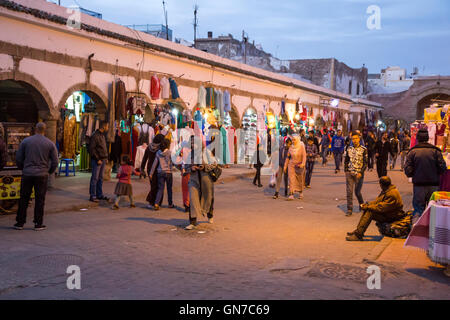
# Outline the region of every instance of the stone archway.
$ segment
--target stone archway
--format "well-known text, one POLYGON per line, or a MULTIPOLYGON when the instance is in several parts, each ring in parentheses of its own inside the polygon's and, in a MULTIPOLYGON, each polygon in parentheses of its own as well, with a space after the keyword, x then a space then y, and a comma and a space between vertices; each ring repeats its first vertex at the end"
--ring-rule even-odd
POLYGON ((46 89, 36 78, 31 75, 17 71, 13 72, 0 72, 0 81, 7 80, 13 81, 18 83, 28 91, 31 96, 32 96, 38 110, 39 117, 44 120, 50 120, 54 118, 53 107, 54 109, 54 104, 49 93, 46 89))
POLYGON ((424 109, 428 107, 435 101, 433 100, 448 101, 447 104, 450 103, 450 88, 443 87, 437 86, 432 87, 428 88, 419 94, 415 98, 414 104, 416 107, 416 119, 423 119, 424 115, 424 109))
POLYGON ((73 93, 77 91, 81 91, 87 94, 94 102, 96 106, 99 117, 103 120, 106 120, 107 116, 108 105, 108 99, 106 95, 96 86, 92 84, 80 83, 75 85, 74 85, 67 89, 64 93, 57 106, 56 106, 58 111, 62 106, 64 106, 67 100, 73 93))

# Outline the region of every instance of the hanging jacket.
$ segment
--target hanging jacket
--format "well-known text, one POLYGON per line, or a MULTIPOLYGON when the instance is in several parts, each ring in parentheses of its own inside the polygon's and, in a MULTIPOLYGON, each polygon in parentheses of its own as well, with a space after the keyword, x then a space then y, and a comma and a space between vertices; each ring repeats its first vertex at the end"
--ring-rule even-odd
POLYGON ((171 78, 169 78, 170 88, 172 96, 172 99, 176 99, 180 97, 179 94, 176 82, 171 78))
POLYGON ((115 109, 116 113, 115 116, 116 120, 121 120, 126 119, 126 92, 125 83, 121 80, 120 79, 116 82, 115 101, 115 109))
POLYGON ((158 77, 155 75, 154 74, 151 78, 151 88, 150 92, 152 100, 158 100, 160 97, 160 92, 161 88, 160 87, 160 83, 158 77))
POLYGON ((206 106, 206 97, 207 93, 205 88, 202 86, 200 86, 198 92, 198 106, 201 108, 205 108, 206 106))

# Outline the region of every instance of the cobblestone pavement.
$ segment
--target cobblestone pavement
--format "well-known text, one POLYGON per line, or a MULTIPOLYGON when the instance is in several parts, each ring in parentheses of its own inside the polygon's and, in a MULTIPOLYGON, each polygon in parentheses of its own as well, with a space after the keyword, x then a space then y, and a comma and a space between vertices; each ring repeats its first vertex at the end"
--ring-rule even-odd
MULTIPOLYGON (((402 241, 382 238, 373 224, 368 228, 366 241, 351 243, 345 241, 345 232, 353 230, 361 216, 357 212, 351 217, 345 217, 345 179, 343 173, 335 175, 331 165, 325 168, 317 164, 310 189, 306 190, 304 200, 287 201, 283 198, 272 200, 273 190, 267 187, 268 176, 263 177, 264 189, 253 186, 250 178, 244 176, 240 179, 216 184, 215 224, 202 223, 195 231, 184 231, 188 216, 180 209, 163 208, 157 212, 145 209, 145 203, 138 201, 138 208, 129 209, 124 202, 120 210, 114 212, 104 204, 96 208, 48 214, 44 220, 49 229, 39 232, 32 231, 30 222, 23 231, 11 230, 15 216, 0 216, 0 299, 450 299, 450 280, 443 275, 441 266, 433 264, 419 251, 402 247, 402 241), (366 284, 367 276, 366 267, 373 264, 380 266, 382 275, 381 290, 368 290, 366 284), (66 268, 70 265, 78 265, 81 269, 81 290, 68 290, 66 268), (403 254, 404 259, 390 259, 403 254)), ((412 187, 400 171, 391 171, 390 175, 400 190, 407 208, 410 208, 412 187)), ((379 189, 375 171, 366 174, 363 192, 366 201, 378 195, 379 189)), ((178 191, 175 195, 175 203, 181 206, 181 195, 178 191)))

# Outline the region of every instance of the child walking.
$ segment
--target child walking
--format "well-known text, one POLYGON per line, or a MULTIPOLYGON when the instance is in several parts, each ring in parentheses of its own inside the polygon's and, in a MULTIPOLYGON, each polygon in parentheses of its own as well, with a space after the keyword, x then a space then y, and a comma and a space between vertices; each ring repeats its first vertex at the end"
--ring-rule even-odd
POLYGON ((115 210, 119 209, 119 203, 121 196, 128 196, 130 201, 130 207, 134 209, 135 205, 133 199, 131 180, 131 175, 135 172, 132 161, 130 160, 128 156, 125 156, 123 160, 124 160, 118 171, 117 176, 119 180, 115 188, 115 192, 114 192, 116 196, 114 205, 113 205, 112 209, 115 210))
POLYGON ((315 162, 315 160, 318 155, 318 151, 317 147, 314 143, 314 139, 310 136, 307 141, 306 151, 307 155, 306 167, 305 184, 306 188, 310 188, 310 184, 313 170, 315 162))

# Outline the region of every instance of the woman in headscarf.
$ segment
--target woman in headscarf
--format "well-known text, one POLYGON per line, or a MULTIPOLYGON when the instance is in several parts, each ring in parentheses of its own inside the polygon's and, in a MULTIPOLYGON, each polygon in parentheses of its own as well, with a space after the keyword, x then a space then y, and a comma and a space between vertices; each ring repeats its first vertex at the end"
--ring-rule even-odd
MULTIPOLYGON (((150 185, 150 190, 148 194, 146 199, 149 204, 147 208, 151 209, 154 207, 158 190, 158 179, 150 179, 150 172, 154 162, 156 154, 159 149, 161 144, 165 138, 163 134, 157 134, 154 138, 152 143, 148 146, 145 152, 142 160, 140 172, 147 172, 147 176, 149 177, 150 185)), ((163 198, 162 197, 161 202, 162 202, 163 198)), ((162 205, 160 203, 157 205, 162 205)))
POLYGON ((301 141, 299 136, 294 136, 292 145, 289 149, 287 157, 285 161, 284 168, 284 173, 288 172, 290 195, 288 200, 294 200, 294 193, 299 191, 299 198, 303 200, 303 184, 305 167, 307 158, 306 155, 305 145, 301 141))

